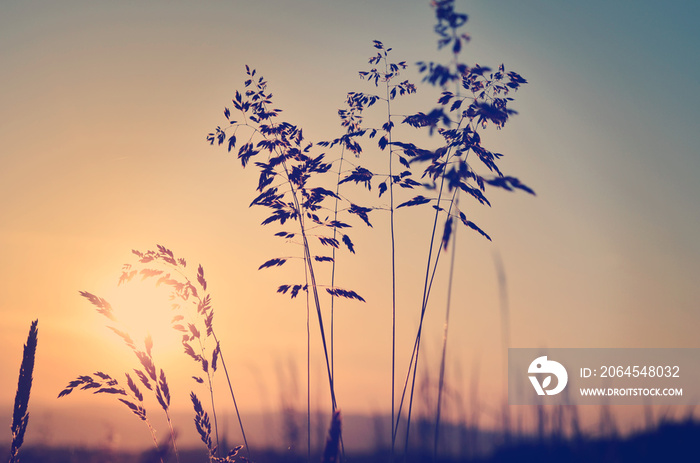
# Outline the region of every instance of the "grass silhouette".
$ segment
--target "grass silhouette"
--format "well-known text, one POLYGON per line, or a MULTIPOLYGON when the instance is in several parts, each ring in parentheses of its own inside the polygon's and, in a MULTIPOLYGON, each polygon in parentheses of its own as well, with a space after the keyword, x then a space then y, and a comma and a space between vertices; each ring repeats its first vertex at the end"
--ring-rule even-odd
MULTIPOLYGON (((342 454, 344 447, 339 420, 334 369, 333 336, 335 298, 365 301, 357 292, 336 285, 337 250, 343 245, 352 254, 357 250, 347 231, 352 225, 340 217, 353 216, 371 228, 370 213, 383 207, 375 204, 359 205, 341 185, 353 184, 370 189, 376 181, 379 197, 388 192, 391 265, 391 460, 394 456, 402 412, 406 409, 404 457, 408 456, 413 405, 425 317, 442 251, 453 243, 450 276, 454 271, 454 240, 458 221, 490 239, 460 208, 459 193, 465 193, 485 205, 490 205, 485 195, 486 186, 534 193, 517 179, 503 174, 496 165, 502 156, 483 147, 479 133, 489 125, 500 129, 515 112, 509 106, 511 94, 527 81, 515 72, 506 72, 502 65, 495 71, 481 65, 468 66, 458 59, 469 37, 462 31, 468 16, 455 11, 453 0, 433 1, 439 49, 449 49, 450 60, 445 64, 428 61, 417 63, 425 86, 439 88, 443 92, 435 107, 405 115, 393 114, 393 99, 415 93, 419 87, 398 77, 407 67, 406 61, 392 62, 389 58, 391 49, 374 40, 375 55, 369 59, 370 68, 359 75, 382 93, 350 92, 339 114, 343 134, 338 138, 315 144, 306 141, 300 127, 280 119, 282 111, 274 106, 267 81, 247 65, 244 90, 235 92, 232 111, 225 107, 226 124, 217 128, 206 137, 210 144, 226 145, 229 152, 235 149, 243 167, 254 166, 259 173, 256 195, 251 204, 269 209, 270 213, 261 225, 281 227, 274 235, 299 246, 301 255, 268 258, 258 269, 281 267, 293 259, 303 262, 302 281, 279 285, 277 292, 295 297, 305 292, 307 305, 307 460, 311 453, 310 364, 310 312, 316 314, 327 376, 334 430, 342 454), (396 236, 395 215, 403 208, 431 205, 434 209, 417 330, 400 400, 396 396, 396 334, 397 312, 396 236), (351 163, 343 158, 346 150, 359 157, 367 140, 374 139, 378 150, 388 152, 388 172, 375 174, 358 162, 351 163), (364 127, 363 113, 381 101, 386 109, 382 127, 364 127), (324 318, 320 291, 330 294, 330 327, 324 318), (328 162, 325 153, 316 154, 318 148, 341 148, 340 159, 328 162), (330 285, 322 284, 319 269, 324 262, 331 262, 330 285), (415 140, 395 135, 396 124, 416 130, 415 140), (394 187, 420 192, 398 204, 394 187), (422 146, 426 135, 440 139, 439 148, 422 146), (483 175, 474 165, 478 162, 487 170, 483 175), (423 165, 421 177, 417 179, 417 165, 423 165)), ((179 312, 169 323, 181 334, 184 353, 202 369, 194 381, 208 385, 212 423, 199 398, 192 392, 196 427, 212 461, 233 456, 222 454, 212 378, 219 362, 223 365, 242 434, 246 453, 250 451, 220 343, 213 326, 214 313, 202 266, 191 276, 185 259, 178 258, 167 248, 159 245, 156 250, 134 252, 138 262, 125 265, 119 284, 127 283, 137 276, 169 287, 179 312)), ((141 386, 151 391, 169 423, 171 445, 176 459, 180 458, 170 414, 170 395, 166 373, 157 367, 152 354, 153 340, 149 337, 137 343, 121 328, 109 302, 88 292, 81 292, 110 323, 110 327, 135 354, 139 367, 134 369, 136 381, 127 372, 125 386, 104 371, 81 376, 69 383, 59 396, 68 395, 76 388, 115 396, 149 427, 156 449, 159 444, 147 417, 141 386)), ((435 423, 434 459, 438 452, 440 419, 445 378, 450 288, 448 296, 435 423)))
MULTIPOLYGON (((345 231, 350 225, 337 219, 339 210, 354 214, 371 227, 369 213, 382 207, 375 205, 360 205, 340 191, 340 184, 353 183, 371 190, 373 181, 379 180, 379 197, 388 192, 391 253, 392 347, 391 398, 392 420, 391 426, 392 458, 403 409, 407 408, 404 454, 407 453, 424 321, 442 251, 448 248, 459 222, 491 240, 459 207, 459 192, 465 193, 484 205, 491 205, 485 195, 486 186, 535 193, 516 178, 504 175, 496 165, 503 154, 491 152, 483 146, 479 132, 490 126, 501 129, 515 112, 509 107, 511 96, 526 80, 513 71, 506 72, 503 64, 495 71, 480 65, 468 66, 460 61, 460 54, 469 37, 462 31, 467 15, 455 11, 453 0, 433 1, 437 22, 438 48, 450 50, 450 61, 446 64, 428 61, 417 64, 425 85, 438 87, 442 92, 437 107, 403 116, 392 114, 392 102, 396 97, 415 93, 418 88, 407 80, 397 83, 400 71, 408 67, 404 61, 394 63, 389 60, 390 48, 375 40, 376 55, 369 58, 370 70, 360 71, 360 77, 382 89, 384 94, 350 92, 339 114, 345 133, 336 138, 318 143, 321 148, 341 148, 338 160, 326 163, 326 154, 313 154, 314 144, 304 142, 301 128, 279 119, 283 111, 274 107, 267 82, 248 66, 244 92, 237 91, 232 101, 234 110, 224 109, 227 125, 218 127, 206 137, 210 144, 226 145, 229 152, 238 147, 238 157, 244 167, 254 162, 260 173, 256 197, 251 204, 269 208, 271 213, 261 225, 295 223, 296 231, 282 230, 275 235, 298 242, 303 252, 305 283, 280 285, 278 291, 296 297, 302 290, 311 298, 317 315, 327 373, 333 412, 337 410, 333 369, 333 321, 330 328, 331 343, 326 342, 326 329, 318 293, 320 286, 314 262, 332 261, 331 286, 325 290, 333 296, 365 301, 358 293, 335 287, 336 250, 342 241, 353 254, 354 245, 345 231), (400 209, 426 204, 434 208, 418 327, 400 400, 395 406, 397 289, 394 214, 400 209), (377 174, 356 162, 347 172, 342 167, 349 164, 344 155, 347 150, 359 157, 363 150, 361 141, 376 138, 377 149, 388 152, 388 173, 377 174), (417 130, 417 140, 424 140, 424 134, 438 137, 442 144, 437 148, 426 148, 404 138, 401 142, 394 136, 395 120, 417 130), (364 127, 363 113, 379 102, 385 103, 386 117, 381 127, 364 127), (316 236, 321 245, 332 247, 332 256, 313 255, 310 239, 312 229, 332 230, 332 236, 316 236), (394 186, 424 192, 395 206, 394 186), (413 169, 426 162, 420 181, 415 180, 413 169), (333 181, 328 175, 335 176, 334 191, 320 186, 333 181), (404 170, 399 175, 394 172, 395 159, 404 170), (331 211, 333 219, 322 219, 321 211, 331 211), (474 164, 481 164, 487 173, 481 174, 474 164), (333 162, 338 164, 337 173, 330 172, 333 162)), ((283 266, 290 258, 277 257, 264 262, 259 269, 283 266)), ((447 329, 440 368, 444 377, 447 329)), ((331 297, 331 321, 334 301, 331 297)))
MULTIPOLYGON (((390 195, 390 217, 392 284, 392 454, 407 394, 407 428, 404 444, 404 454, 408 449, 413 402, 424 321, 441 255, 455 235, 458 221, 490 240, 489 236, 459 209, 459 193, 466 193, 483 205, 491 205, 484 194, 486 185, 511 190, 519 189, 534 194, 532 190, 517 179, 503 174, 496 165, 503 154, 491 152, 482 145, 479 133, 491 125, 500 130, 515 112, 509 106, 511 94, 527 81, 514 71, 507 72, 502 64, 495 72, 484 66, 469 66, 460 61, 461 51, 470 38, 461 30, 467 21, 467 15, 455 11, 453 1, 437 1, 433 3, 437 21, 435 30, 439 37, 438 48, 450 50, 451 60, 445 64, 430 61, 417 63, 423 77, 423 84, 438 87, 442 92, 437 106, 402 117, 402 124, 441 138, 441 147, 422 147, 406 139, 400 141, 393 136, 394 122, 392 118, 400 119, 399 115, 392 115, 391 102, 396 96, 414 93, 417 88, 407 80, 397 84, 391 83, 406 66, 404 62, 390 63, 387 58, 391 48, 386 48, 382 42, 376 40, 373 45, 379 52, 368 61, 374 68, 360 72, 360 76, 377 85, 384 83, 385 95, 354 92, 348 93, 348 108, 340 111, 341 125, 349 130, 347 134, 323 145, 330 147, 338 144, 358 154, 363 151, 359 142, 362 137, 373 138, 382 132, 377 142, 379 150, 389 150, 389 175, 376 175, 384 180, 379 185, 379 197, 388 190, 390 195), (396 290, 394 215, 395 209, 425 205, 430 204, 435 210, 429 243, 418 328, 397 413, 394 409, 396 290), (386 103, 388 116, 381 128, 363 127, 361 114, 367 109, 382 101, 386 103), (394 207, 394 185, 409 189, 421 189, 425 192, 394 207), (422 174, 422 184, 413 179, 413 170, 418 163, 428 163, 422 174), (398 176, 393 173, 393 158, 398 160, 404 170, 398 176), (481 175, 475 167, 480 162, 490 175, 481 175), (383 71, 377 69, 383 64, 383 71), (469 156, 477 158, 472 162, 469 156)), ((340 182, 354 182, 370 189, 375 173, 359 165, 340 182)), ((440 367, 444 376, 447 328, 440 367)), ((439 429, 440 403, 438 399, 436 429, 439 429)), ((449 327, 449 307, 445 318, 449 327)), ((436 432, 435 453, 439 436, 436 432)))
POLYGON ((34 320, 31 324, 26 343, 24 346, 17 387, 14 404, 11 428, 12 434, 12 440, 10 450, 9 463, 14 463, 19 462, 19 451, 22 446, 29 419, 28 406, 32 386, 34 365, 38 340, 38 320, 34 320))
MULTIPOLYGON (((126 284, 137 276, 154 281, 156 285, 165 285, 171 290, 170 298, 175 314, 170 322, 171 327, 181 335, 184 354, 196 363, 201 370, 200 376, 191 376, 194 382, 200 384, 207 383, 214 420, 214 440, 211 435, 212 429, 208 414, 193 391, 190 396, 195 412, 195 424, 202 441, 206 445, 210 462, 233 461, 243 446, 237 447, 223 455, 220 443, 212 380, 220 362, 224 367, 229 389, 236 411, 248 456, 250 452, 228 372, 225 366, 221 345, 214 329, 214 314, 211 296, 207 292, 207 283, 202 265, 198 266, 195 277, 188 275, 187 261, 183 258, 176 258, 171 249, 158 245, 156 250, 131 252, 138 258, 136 264, 124 264, 119 284, 126 284)), ((171 396, 165 371, 157 368, 152 353, 153 341, 149 334, 141 344, 133 340, 130 334, 119 326, 118 315, 107 300, 82 290, 81 295, 88 299, 98 312, 109 320, 109 327, 137 357, 140 365, 133 370, 140 384, 151 392, 165 415, 170 433, 170 445, 179 463, 180 457, 170 411, 171 396)), ((160 461, 164 463, 164 457, 167 451, 160 448, 155 431, 147 416, 143 394, 129 373, 125 373, 127 387, 122 387, 116 378, 102 372, 97 372, 93 375, 83 375, 72 381, 59 393, 59 398, 68 395, 76 388, 114 396, 147 425, 160 461)))

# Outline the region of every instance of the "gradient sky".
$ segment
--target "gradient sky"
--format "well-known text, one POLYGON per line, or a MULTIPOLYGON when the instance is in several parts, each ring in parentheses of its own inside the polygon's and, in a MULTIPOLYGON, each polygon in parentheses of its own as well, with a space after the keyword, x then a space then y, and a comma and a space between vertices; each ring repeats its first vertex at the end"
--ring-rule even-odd
MULTIPOLYGON (((59 407, 108 403, 106 398, 77 393, 58 402, 55 395, 76 375, 102 370, 117 374, 129 368, 132 359, 78 290, 122 298, 115 286, 122 264, 131 261, 130 249, 147 250, 160 243, 206 269, 225 355, 236 372, 235 383, 244 413, 278 407, 279 371, 295 361, 303 378, 306 322, 304 302, 275 294, 276 286, 289 280, 284 270, 256 270, 266 259, 291 252, 259 224, 266 211, 246 207, 255 195, 256 176, 222 148, 208 147, 205 134, 224 121, 222 112, 244 80, 244 64, 259 69, 287 119, 302 126, 310 141, 324 140, 340 134, 336 113, 349 90, 372 90, 356 77, 374 51, 370 43, 375 38, 394 48, 397 61, 437 60, 432 11, 424 1, 262 1, 163 2, 5 1, 0 8, 0 308, 0 407, 11 410, 23 342, 32 319, 39 318, 39 347, 31 407, 59 407)), ((502 131, 486 136, 487 147, 505 154, 501 168, 533 188, 538 196, 492 191, 492 209, 464 206, 493 239, 493 244, 464 229, 457 238, 458 266, 450 331, 450 379, 465 397, 473 376, 478 375, 482 400, 495 402, 506 387, 501 375, 499 297, 493 254, 499 252, 507 272, 512 347, 698 347, 700 251, 700 132, 697 123, 700 34, 696 22, 700 8, 696 2, 625 2, 481 1, 457 3, 470 17, 465 62, 514 69, 530 82, 515 95, 518 114, 502 131)), ((390 309, 387 217, 375 212, 373 231, 358 227, 353 234, 359 253, 341 258, 340 283, 365 296, 367 304, 343 302, 336 311, 338 401, 344 410, 369 412, 389 410, 390 309)), ((399 373, 404 374, 420 308, 420 286, 430 230, 428 210, 399 215, 399 373)), ((441 279, 426 326, 424 365, 436 372, 444 312, 445 279, 441 279)), ((162 353, 184 408, 192 374, 178 353, 162 353)), ((317 352, 312 363, 313 402, 325 402, 322 364, 317 352)), ((426 110, 434 92, 402 102, 409 109, 426 110)), ((368 149, 360 163, 375 166, 377 154, 368 149)))

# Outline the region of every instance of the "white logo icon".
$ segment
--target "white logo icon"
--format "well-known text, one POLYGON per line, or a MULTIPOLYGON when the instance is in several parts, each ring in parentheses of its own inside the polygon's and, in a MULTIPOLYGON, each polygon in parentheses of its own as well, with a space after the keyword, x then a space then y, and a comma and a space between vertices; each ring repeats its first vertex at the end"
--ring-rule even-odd
POLYGON ((528 368, 529 378, 538 395, 555 395, 561 392, 565 387, 568 381, 568 375, 566 370, 563 365, 555 361, 547 359, 547 356, 543 356, 534 360, 528 368), (536 376, 531 374, 541 374, 544 373, 550 376, 546 376, 541 385, 536 376), (551 385, 552 375, 556 376, 557 382, 556 387, 552 389, 546 389, 551 385))

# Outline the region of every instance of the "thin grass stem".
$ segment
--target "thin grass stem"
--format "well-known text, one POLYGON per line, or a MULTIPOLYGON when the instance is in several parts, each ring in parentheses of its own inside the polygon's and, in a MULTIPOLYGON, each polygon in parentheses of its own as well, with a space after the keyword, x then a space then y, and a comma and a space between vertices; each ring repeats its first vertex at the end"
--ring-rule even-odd
MULTIPOLYGON (((389 182, 390 214, 391 259, 391 267, 392 311, 392 356, 391 379, 391 425, 392 441, 391 446, 390 461, 393 462, 395 457, 395 432, 394 428, 395 410, 395 382, 396 360, 396 263, 395 240, 395 222, 394 217, 395 209, 394 205, 393 172, 393 157, 394 151, 392 142, 391 121, 391 104, 389 79, 385 79, 386 98, 387 108, 387 125, 390 129, 387 135, 389 150, 389 182)), ((384 53, 385 75, 389 75, 389 70, 386 50, 384 53)))
MULTIPOLYGON (((452 292, 456 251, 457 224, 456 220, 451 227, 453 227, 452 236, 452 245, 447 294, 445 322, 444 326, 442 352, 440 367, 438 391, 436 418, 434 439, 433 458, 433 462, 437 461, 440 431, 440 427, 442 404, 442 400, 444 385, 448 333, 451 303, 452 292)), ((455 196, 455 208, 458 210, 459 195, 455 196)))
MULTIPOLYGON (((311 353, 310 322, 310 307, 309 292, 306 290, 306 319, 307 363, 307 438, 307 462, 311 463, 311 429, 310 390, 310 357, 311 353)), ((308 272, 306 258, 305 260, 305 282, 308 289, 308 272)))
MULTIPOLYGON (((407 419, 407 426, 404 450, 404 458, 407 457, 413 401, 422 334, 422 330, 432 285, 436 272, 441 254, 442 246, 439 246, 435 255, 435 260, 431 268, 431 264, 439 216, 441 211, 440 204, 445 186, 445 173, 448 163, 444 163, 437 200, 436 209, 431 236, 425 278, 421 311, 419 325, 414 346, 414 350, 415 354, 412 358, 414 363, 409 400, 407 419)), ((457 190, 455 190, 447 213, 449 218, 457 190)), ((450 159, 450 150, 446 155, 446 160, 450 159)), ((409 365, 409 375, 410 377, 411 366, 409 365)))
POLYGON ((169 412, 165 410, 166 417, 170 432, 173 449, 175 453, 176 459, 178 463, 180 462, 179 455, 178 447, 177 447, 175 434, 169 412))
MULTIPOLYGON (((220 348, 219 351, 219 359, 223 368, 234 407, 244 443, 247 457, 250 461, 251 457, 250 450, 242 420, 226 364, 223 352, 220 348)), ((218 428, 216 414, 214 407, 214 400, 212 384, 209 378, 210 395, 212 404, 212 410, 214 417, 217 445, 218 450, 219 443, 218 428)), ((178 273, 189 282, 190 282, 189 276, 184 273, 178 266, 170 264, 169 267, 178 273)), ((216 334, 214 327, 212 325, 211 330, 212 336, 217 346, 220 346, 220 342, 216 334)), ((202 302, 201 298, 197 295, 197 299, 202 302)))
MULTIPOLYGON (((224 369, 225 374, 229 388, 237 418, 241 431, 246 451, 247 458, 250 460, 250 450, 241 417, 235 396, 230 378, 225 361, 224 356, 222 350, 219 353, 219 358, 224 369)), ((212 335, 218 346, 219 342, 213 330, 212 331, 212 335)))
MULTIPOLYGON (((304 221, 304 213, 299 202, 297 192, 290 180, 289 183, 292 196, 298 216, 304 251, 304 255, 311 282, 311 288, 313 292, 314 303, 316 308, 326 365, 329 383, 333 412, 337 411, 337 405, 332 374, 330 364, 330 360, 328 347, 326 339, 322 313, 317 289, 317 285, 305 226, 304 221)), ((289 172, 285 160, 283 159, 282 164, 286 176, 289 180, 289 172)))
POLYGON ((163 457, 158 444, 157 439, 155 432, 155 430, 152 426, 148 420, 145 420, 153 440, 155 449, 161 463, 164 463, 163 457))

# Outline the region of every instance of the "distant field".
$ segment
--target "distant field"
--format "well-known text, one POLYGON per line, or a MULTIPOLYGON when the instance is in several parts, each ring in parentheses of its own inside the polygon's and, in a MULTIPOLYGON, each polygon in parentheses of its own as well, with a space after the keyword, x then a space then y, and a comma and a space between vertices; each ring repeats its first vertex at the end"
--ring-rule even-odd
MULTIPOLYGON (((697 444, 700 440, 700 423, 696 422, 662 424, 657 429, 619 438, 607 437, 600 438, 558 439, 549 437, 542 440, 534 437, 526 438, 496 447, 491 447, 497 436, 492 433, 477 435, 476 446, 489 447, 493 450, 482 456, 467 456, 473 451, 457 438, 449 443, 455 451, 454 456, 442 456, 439 461, 445 463, 494 463, 517 462, 558 463, 564 462, 583 463, 597 462, 636 463, 697 461, 700 451, 697 444)), ((35 440, 21 450, 20 457, 22 462, 62 463, 147 462, 156 461, 153 450, 129 451, 116 447, 92 448, 85 446, 45 446, 35 440)), ((286 462, 290 463, 306 461, 306 448, 294 450, 257 448, 253 453, 253 461, 260 463, 286 462)), ((388 450, 369 449, 366 445, 362 450, 354 450, 347 454, 347 461, 364 463, 387 462, 389 458, 388 450)), ((188 447, 179 454, 182 463, 206 462, 206 449, 188 447)), ((408 462, 431 461, 430 445, 423 451, 419 449, 411 453, 408 462)), ((6 454, 9 448, 6 443, 0 447, 0 455, 6 454)), ((319 461, 318 452, 313 452, 312 461, 319 461)), ((356 426, 363 422, 358 417, 352 420, 356 426)), ((165 461, 175 461, 173 456, 165 461)), ((372 444, 371 438, 364 443, 372 444)))

